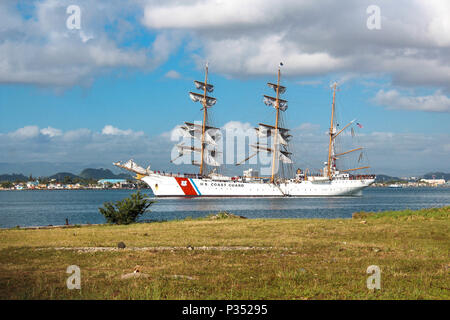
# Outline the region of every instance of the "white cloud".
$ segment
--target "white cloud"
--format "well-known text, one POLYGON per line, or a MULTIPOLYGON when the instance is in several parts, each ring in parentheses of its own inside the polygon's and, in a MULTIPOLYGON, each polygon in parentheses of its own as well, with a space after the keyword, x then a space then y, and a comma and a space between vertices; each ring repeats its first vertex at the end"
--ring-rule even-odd
POLYGON ((450 56, 448 52, 450 45, 450 13, 448 0, 418 1, 401 0, 397 1, 381 0, 377 2, 382 14, 381 30, 368 30, 366 26, 367 15, 366 8, 372 3, 368 1, 352 0, 343 2, 302 0, 277 2, 262 0, 241 1, 237 0, 217 1, 196 0, 185 2, 168 0, 163 2, 146 2, 143 23, 151 30, 175 30, 186 33, 195 51, 194 57, 199 65, 206 60, 210 61, 211 70, 231 76, 242 76, 266 74, 273 74, 279 61, 285 62, 284 74, 298 76, 315 76, 330 73, 348 73, 354 77, 372 75, 391 76, 394 84, 436 86, 450 90, 450 56))
POLYGON ((446 47, 450 46, 450 5, 449 1, 445 0, 433 0, 431 6, 426 6, 425 11, 430 17, 430 21, 427 28, 427 32, 431 39, 432 39, 439 45, 437 46, 446 47))
POLYGON ((106 125, 102 130, 102 134, 105 135, 114 135, 133 136, 141 136, 145 134, 142 131, 136 132, 130 129, 126 130, 122 130, 111 125, 106 125))
POLYGON ((172 70, 168 71, 164 76, 167 78, 174 79, 179 79, 181 78, 181 74, 178 72, 174 70, 172 70))
POLYGON ((37 126, 25 126, 25 127, 17 129, 16 131, 9 133, 10 136, 14 138, 23 139, 28 139, 36 137, 39 135, 39 127, 37 126))
POLYGON ((243 123, 239 121, 230 121, 225 124, 222 127, 223 130, 229 130, 239 132, 245 132, 252 129, 254 127, 248 122, 243 123))
POLYGON ((65 142, 75 141, 86 140, 90 138, 92 134, 91 130, 84 128, 79 128, 81 129, 72 130, 68 131, 63 134, 63 140, 67 141, 65 142))
POLYGON ((49 126, 49 127, 41 129, 40 132, 41 134, 46 135, 50 137, 62 136, 62 131, 58 129, 53 128, 49 126))
POLYGON ((108 35, 104 28, 109 25, 115 25, 129 29, 129 25, 126 21, 128 15, 139 14, 139 6, 135 0, 121 1, 95 2, 84 0, 76 1, 81 9, 81 30, 69 30, 66 26, 66 20, 69 16, 66 12, 66 7, 73 2, 66 0, 61 1, 49 0, 30 2, 30 8, 31 19, 25 18, 19 11, 13 1, 1 1, 0 9, 0 83, 20 83, 59 86, 69 86, 77 84, 89 84, 95 76, 121 67, 148 70, 155 68, 167 59, 176 42, 171 39, 167 45, 168 36, 164 34, 158 35, 154 42, 149 44, 149 48, 121 47, 119 41, 125 37, 118 31, 108 35))
POLYGON ((164 159, 167 163, 170 159, 169 151, 164 152, 169 141, 162 137, 156 137, 150 140, 142 131, 124 130, 106 125, 100 133, 84 128, 66 131, 49 127, 41 129, 37 126, 27 126, 6 134, 0 134, 0 144, 2 148, 0 155, 0 162, 7 163, 20 163, 37 161, 50 162, 65 162, 82 163, 103 162, 109 164, 114 161, 126 159, 130 157, 144 161, 164 159))
POLYGON ((219 26, 250 25, 263 22, 267 17, 267 10, 269 6, 265 5, 260 1, 249 0, 244 2, 231 0, 225 1, 199 1, 179 2, 171 1, 165 2, 164 5, 154 5, 154 2, 147 5, 144 12, 143 23, 150 28, 162 29, 169 28, 192 28, 196 29, 211 28, 215 28, 219 26))
MULTIPOLYGON (((380 0, 376 3, 381 9, 381 30, 368 30, 366 26, 367 15, 366 9, 372 2, 359 0, 335 1, 288 0, 280 2, 264 0, 237 0, 215 1, 200 0, 178 1, 129 0, 125 1, 113 0, 107 2, 82 0, 76 1, 82 10, 81 30, 68 30, 65 26, 66 8, 72 1, 43 0, 31 2, 36 7, 30 10, 31 19, 25 18, 13 1, 1 1, 0 9, 0 83, 25 83, 64 86, 90 82, 97 75, 121 67, 151 70, 165 62, 173 51, 185 40, 187 51, 199 65, 210 60, 211 71, 230 76, 248 76, 274 73, 279 62, 285 62, 284 74, 295 76, 318 76, 331 73, 349 74, 353 77, 368 76, 391 76, 394 84, 412 86, 433 86, 450 91, 450 3, 445 0, 415 1, 405 0, 380 0), (136 34, 129 16, 136 17, 156 39, 146 47, 121 46, 122 41, 132 39, 136 34), (115 25, 117 29, 111 34, 104 30, 115 25)), ((177 75, 168 73, 168 77, 177 75)))
MULTIPOLYGON (((170 141, 170 135, 166 134, 150 137, 142 133, 111 127, 112 131, 119 134, 105 134, 82 128, 65 132, 60 129, 61 135, 50 136, 43 134, 41 129, 37 126, 27 126, 12 132, 0 135, 0 144, 2 148, 0 155, 0 163, 23 163, 36 161, 53 163, 70 162, 79 164, 96 162, 108 165, 115 161, 133 158, 139 163, 146 166, 150 163, 155 170, 171 170, 175 172, 195 172, 196 168, 191 166, 183 167, 170 164, 171 151, 176 141, 170 141)), ((450 155, 449 148, 450 134, 433 134, 381 132, 366 133, 359 133, 354 147, 364 147, 373 173, 384 173, 394 175, 422 174, 428 171, 450 171, 448 159, 450 155)), ((292 130, 291 149, 294 153, 295 165, 304 168, 321 169, 323 163, 326 159, 328 148, 328 138, 326 133, 321 131, 319 125, 312 123, 304 123, 292 130)), ((253 124, 234 121, 226 124, 222 129, 228 129, 235 134, 253 131, 253 124)), ((238 143, 237 149, 238 155, 234 161, 241 161, 244 157, 245 149, 238 143)), ((232 165, 234 171, 243 169, 232 165)))
POLYGON ((420 111, 437 112, 450 112, 450 98, 445 95, 443 95, 440 91, 436 91, 433 95, 423 96, 407 96, 403 95, 396 90, 390 90, 388 91, 380 90, 376 95, 373 100, 377 104, 385 106, 391 109, 416 110, 420 111))

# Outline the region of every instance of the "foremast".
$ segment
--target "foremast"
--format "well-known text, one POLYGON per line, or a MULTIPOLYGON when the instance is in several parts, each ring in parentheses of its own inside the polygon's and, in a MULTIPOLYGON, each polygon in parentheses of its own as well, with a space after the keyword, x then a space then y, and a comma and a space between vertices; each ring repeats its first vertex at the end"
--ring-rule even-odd
POLYGON ((214 86, 208 83, 208 64, 205 65, 205 75, 204 82, 194 80, 195 87, 202 93, 189 92, 189 95, 192 101, 202 103, 203 118, 201 124, 186 122, 180 128, 183 136, 200 142, 200 147, 191 146, 187 146, 182 143, 177 144, 178 156, 170 161, 172 162, 186 154, 196 153, 200 154, 200 162, 198 163, 192 160, 192 164, 200 166, 199 173, 200 177, 205 175, 206 165, 217 166, 221 165, 216 157, 219 152, 215 147, 217 146, 217 141, 220 137, 220 129, 207 125, 208 119, 208 108, 211 108, 217 102, 216 98, 206 95, 214 91, 214 86))

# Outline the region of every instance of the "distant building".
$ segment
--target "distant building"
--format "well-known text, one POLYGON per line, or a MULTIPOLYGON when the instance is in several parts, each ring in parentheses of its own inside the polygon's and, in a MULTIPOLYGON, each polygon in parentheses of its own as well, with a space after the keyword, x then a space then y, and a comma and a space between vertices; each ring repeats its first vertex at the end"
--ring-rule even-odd
POLYGON ((58 183, 50 183, 47 187, 47 189, 62 189, 64 188, 63 185, 62 185, 58 183))
POLYGON ((39 184, 39 182, 37 181, 28 181, 26 184, 26 185, 28 189, 32 189, 37 188, 37 187, 39 184))
POLYGON ((434 186, 443 185, 446 183, 445 179, 422 179, 419 181, 427 183, 434 186))
POLYGON ((123 187, 123 186, 128 184, 126 180, 124 179, 100 179, 102 180, 98 180, 98 184, 100 184, 104 187, 107 185, 111 185, 114 187, 123 187))

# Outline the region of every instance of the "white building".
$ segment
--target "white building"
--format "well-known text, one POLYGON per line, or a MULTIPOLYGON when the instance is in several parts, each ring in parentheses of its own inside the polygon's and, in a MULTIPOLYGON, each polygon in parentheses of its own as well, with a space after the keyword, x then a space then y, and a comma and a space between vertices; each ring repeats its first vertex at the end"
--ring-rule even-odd
POLYGON ((419 181, 427 183, 434 186, 443 185, 446 183, 445 179, 422 179, 419 181))

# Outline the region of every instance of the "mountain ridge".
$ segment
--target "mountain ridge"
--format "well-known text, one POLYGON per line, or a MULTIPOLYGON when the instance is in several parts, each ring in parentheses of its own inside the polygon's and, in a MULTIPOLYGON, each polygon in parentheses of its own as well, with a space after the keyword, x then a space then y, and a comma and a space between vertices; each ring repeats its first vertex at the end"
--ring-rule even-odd
MULTIPOLYGON (((54 179, 58 182, 63 182, 69 180, 89 180, 112 179, 134 179, 131 175, 124 173, 114 174, 111 170, 102 168, 97 169, 93 168, 84 169, 77 175, 70 172, 58 172, 52 175, 48 176, 43 176, 38 178, 54 179)), ((29 177, 22 174, 12 173, 14 174, 0 174, 0 182, 5 181, 13 182, 24 181, 28 181, 29 177)), ((37 179, 38 177, 34 177, 33 180, 37 179)))

